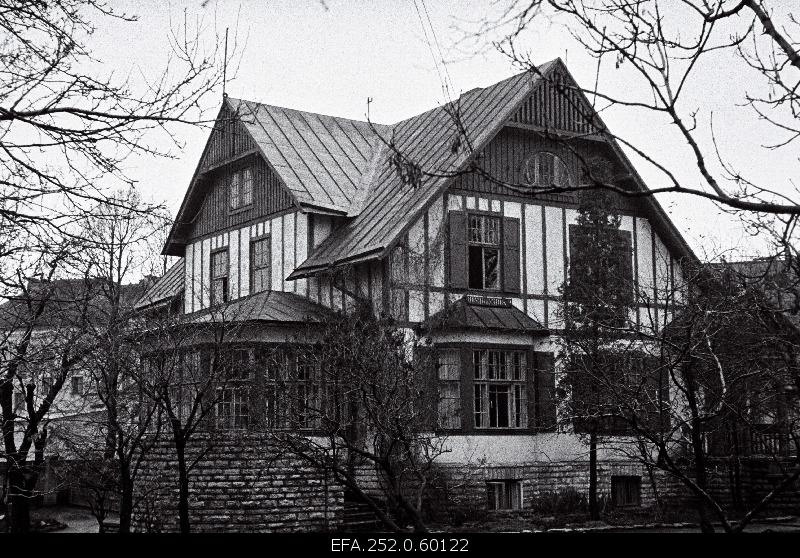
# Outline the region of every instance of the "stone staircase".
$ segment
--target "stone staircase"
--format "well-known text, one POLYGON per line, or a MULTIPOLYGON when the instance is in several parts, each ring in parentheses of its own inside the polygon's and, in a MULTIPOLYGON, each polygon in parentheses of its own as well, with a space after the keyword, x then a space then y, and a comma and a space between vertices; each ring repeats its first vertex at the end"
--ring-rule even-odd
POLYGON ((371 532, 385 530, 384 526, 369 505, 360 499, 352 492, 346 491, 344 495, 344 504, 342 525, 341 530, 348 533, 363 532, 371 532))

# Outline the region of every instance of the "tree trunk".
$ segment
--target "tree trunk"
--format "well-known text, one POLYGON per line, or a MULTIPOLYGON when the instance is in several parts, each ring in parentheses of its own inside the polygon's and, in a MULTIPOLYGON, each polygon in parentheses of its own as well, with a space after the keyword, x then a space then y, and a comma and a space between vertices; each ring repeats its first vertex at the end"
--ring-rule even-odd
POLYGON ((130 533, 133 507, 133 484, 128 474, 121 472, 121 489, 119 515, 119 533, 130 533))
MULTIPOLYGON (((702 425, 697 416, 694 416, 692 422, 692 429, 691 434, 694 457, 695 473, 696 483, 703 491, 707 491, 707 479, 705 457, 705 450, 703 446, 702 431, 702 425)), ((715 529, 708 515, 708 511, 705 503, 702 498, 697 497, 697 509, 700 526, 703 533, 714 533, 715 529)))
POLYGON ((25 533, 30 532, 30 504, 32 497, 32 492, 29 488, 29 485, 24 472, 18 465, 11 465, 8 471, 10 512, 9 517, 9 531, 12 533, 25 533))
POLYGON ((179 476, 179 525, 181 534, 190 534, 189 506, 189 486, 188 473, 185 455, 185 443, 181 440, 176 440, 176 449, 178 462, 179 476))
POLYGON ((590 433, 589 448, 589 512, 591 520, 598 520, 600 515, 597 497, 597 430, 595 425, 593 425, 590 433))

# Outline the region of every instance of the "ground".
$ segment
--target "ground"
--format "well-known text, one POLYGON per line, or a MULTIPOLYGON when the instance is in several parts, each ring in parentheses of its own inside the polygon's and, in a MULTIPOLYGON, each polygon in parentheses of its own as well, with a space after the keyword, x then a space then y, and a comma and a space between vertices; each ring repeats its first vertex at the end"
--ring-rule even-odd
MULTIPOLYGON (((89 509, 84 507, 64 506, 53 506, 40 508, 32 512, 32 518, 34 525, 38 520, 43 520, 46 524, 51 525, 57 523, 66 525, 66 527, 49 529, 48 532, 69 533, 99 533, 98 522, 89 509)), ((112 515, 108 520, 116 520, 118 516, 112 515)))
MULTIPOLYGON (((98 533, 98 523, 87 508, 64 506, 55 506, 37 509, 33 513, 34 522, 42 519, 48 524, 60 523, 67 526, 63 528, 55 529, 48 532, 71 533, 98 533)), ((570 529, 582 530, 584 529, 615 533, 620 532, 655 533, 697 533, 699 528, 695 525, 686 523, 652 525, 645 527, 609 525, 603 522, 597 522, 590 524, 582 523, 566 523, 554 529, 558 531, 570 529)), ((475 524, 466 523, 458 530, 466 532, 484 531, 501 532, 521 532, 541 530, 540 526, 519 519, 503 518, 502 521, 492 521, 475 524)), ((755 522, 746 529, 747 532, 789 532, 800 533, 800 516, 786 517, 767 519, 755 522)), ((110 520, 115 520, 117 516, 112 516, 110 520)))

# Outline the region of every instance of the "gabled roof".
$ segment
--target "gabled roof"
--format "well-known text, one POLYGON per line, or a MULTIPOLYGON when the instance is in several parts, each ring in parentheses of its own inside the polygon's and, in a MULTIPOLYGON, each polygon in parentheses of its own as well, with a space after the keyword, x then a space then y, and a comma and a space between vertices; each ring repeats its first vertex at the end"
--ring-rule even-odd
POLYGON ((161 277, 153 285, 142 297, 137 300, 134 306, 137 310, 170 300, 179 294, 184 288, 184 260, 182 259, 176 263, 161 277))
POLYGON ((465 296, 432 316, 426 321, 426 326, 434 330, 490 330, 508 332, 535 333, 545 333, 549 330, 522 311, 510 304, 488 304, 479 300, 473 300, 470 296, 465 296))
POLYGON ((250 134, 267 161, 299 204, 339 212, 343 215, 350 214, 352 204, 360 199, 359 192, 367 187, 362 178, 369 168, 378 144, 375 132, 385 133, 388 128, 383 125, 261 104, 227 97, 226 101, 250 134))
MULTIPOLYGON (((363 210, 350 222, 339 229, 296 269, 290 278, 300 277, 326 267, 381 255, 413 220, 446 186, 452 174, 466 167, 474 155, 492 139, 527 97, 540 79, 534 72, 523 72, 487 88, 470 90, 457 100, 391 126, 391 136, 385 137, 405 158, 427 171, 418 184, 405 182, 391 161, 394 152, 390 149, 384 150, 368 197, 363 210), (458 120, 463 126, 470 144, 453 145, 456 139, 464 137, 457 128, 458 120), (452 117, 454 109, 458 111, 460 118, 452 117)), ((539 67, 539 71, 545 75, 555 66, 555 62, 549 62, 539 67)))

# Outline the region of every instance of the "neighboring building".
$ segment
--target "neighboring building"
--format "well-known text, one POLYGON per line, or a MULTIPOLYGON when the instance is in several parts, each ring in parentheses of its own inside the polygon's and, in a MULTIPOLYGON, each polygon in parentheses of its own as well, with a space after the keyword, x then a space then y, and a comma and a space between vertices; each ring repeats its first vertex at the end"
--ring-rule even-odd
MULTIPOLYGON (((563 62, 556 60, 538 67, 543 77, 523 72, 494 85, 465 92, 456 103, 386 126, 226 98, 169 235, 163 254, 180 258, 137 305, 152 313, 168 308, 198 317, 220 304, 238 308, 237 317, 254 328, 252 346, 281 346, 313 317, 352 306, 356 298, 369 299, 375 312, 391 315, 411 333, 429 326, 439 362, 439 430, 448 436, 449 451, 440 460, 443 471, 470 474, 456 499, 489 509, 527 508, 538 494, 571 486, 584 490, 588 483, 586 448, 560 417, 555 392, 560 372, 554 364, 561 327, 559 290, 568 274, 571 235, 576 234, 576 198, 572 193, 536 194, 535 186, 574 186, 582 181, 582 160, 603 158, 620 187, 639 192, 647 187, 583 95, 573 90, 561 96, 557 84, 575 84, 563 62), (508 373, 492 373, 500 362, 508 363, 508 373), (457 106, 462 128, 454 122, 452 106, 457 106)), ((317 502, 331 493, 326 480, 303 471, 306 484, 326 489, 301 495, 280 481, 261 487, 243 481, 220 493, 218 484, 255 474, 243 444, 257 443, 238 432, 227 449, 215 448, 214 460, 198 466, 192 509, 200 529, 318 529, 337 515, 317 502), (302 496, 306 505, 293 506, 292 499, 302 496)), ((642 327, 659 328, 670 321, 670 306, 682 292, 684 262, 697 259, 656 200, 649 196, 618 197, 618 208, 632 283, 647 295, 630 318, 642 327)), ((600 471, 600 491, 622 503, 652 503, 641 465, 603 450, 600 471)), ((340 494, 332 496, 332 510, 342 509, 340 494)), ((266 408, 281 407, 279 394, 266 408)), ((162 476, 169 468, 163 463, 154 469, 162 476)), ((238 406, 241 413, 263 406, 238 406)))
MULTIPOLYGON (((17 448, 30 416, 26 408, 24 389, 32 385, 34 409, 37 413, 54 385, 63 374, 64 379, 41 422, 47 429, 47 441, 44 452, 45 465, 37 484, 37 501, 47 504, 58 503, 87 503, 82 488, 68 472, 69 463, 77 458, 75 448, 86 450, 92 447, 102 448, 104 438, 101 431, 104 419, 104 407, 98 396, 93 375, 83 357, 67 367, 65 375, 61 371, 62 359, 70 359, 91 347, 95 336, 108 321, 109 300, 103 294, 103 279, 85 279, 29 280, 23 293, 10 294, 0 306, 0 330, 3 352, 2 357, 3 373, 16 351, 20 350, 20 340, 29 327, 32 331, 30 342, 13 383, 13 407, 17 448)), ((134 303, 152 283, 152 279, 146 279, 137 284, 124 285, 121 292, 122 309, 131 312, 134 303)), ((0 447, 0 472, 5 472, 6 462, 4 447, 0 447)), ((3 473, 2 496, 6 494, 6 479, 3 473)), ((30 463, 34 461, 34 447, 27 456, 30 463)))

